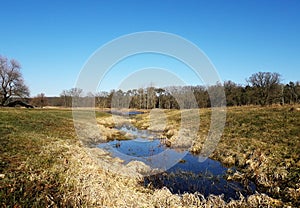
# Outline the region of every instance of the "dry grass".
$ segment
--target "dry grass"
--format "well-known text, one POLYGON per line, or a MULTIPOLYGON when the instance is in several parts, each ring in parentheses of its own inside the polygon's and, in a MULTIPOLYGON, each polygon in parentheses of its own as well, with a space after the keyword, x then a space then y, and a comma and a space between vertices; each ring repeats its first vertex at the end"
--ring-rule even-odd
MULTIPOLYGON (((180 196, 173 194, 167 189, 151 190, 140 185, 141 175, 135 170, 146 168, 138 163, 132 163, 124 166, 119 159, 113 158, 106 152, 102 150, 83 146, 76 137, 72 121, 72 115, 70 110, 47 109, 43 110, 10 109, 2 108, 0 112, 0 152, 0 206, 5 207, 256 207, 260 206, 267 207, 279 207, 283 206, 281 198, 277 200, 262 194, 256 194, 249 197, 227 203, 219 196, 211 196, 206 199, 201 194, 184 194, 180 196)), ((248 177, 253 169, 260 169, 263 164, 269 164, 275 160, 261 147, 268 149, 268 145, 261 145, 264 141, 259 141, 254 150, 251 145, 248 149, 243 145, 248 139, 244 135, 239 138, 246 138, 240 144, 240 149, 236 149, 235 145, 227 151, 222 150, 224 155, 228 155, 239 161, 239 152, 248 155, 245 159, 245 167, 241 164, 242 173, 248 177), (258 152, 258 147, 263 150, 258 152), (253 151, 249 154, 249 149, 253 151)), ((292 149, 284 155, 290 155, 295 162, 276 163, 277 173, 276 177, 282 180, 290 179, 292 172, 296 175, 297 171, 291 172, 291 168, 295 168, 298 163, 297 152, 291 155, 292 149), (289 167, 287 171, 281 167, 289 167)), ((174 136, 179 127, 177 122, 181 119, 177 111, 168 111, 168 122, 165 132, 169 138, 174 136)), ((110 116, 101 113, 97 114, 98 123, 106 128, 108 139, 111 132, 107 129, 110 123, 110 116)), ((286 193, 298 200, 297 187, 288 186, 286 193)), ((145 125, 143 117, 146 121, 147 114, 139 115, 135 121, 137 125, 145 125)), ((273 178, 267 175, 267 180, 262 177, 259 171, 256 176, 263 184, 269 182, 273 178)), ((215 151, 216 155, 227 143, 221 141, 220 148, 215 151)), ((209 124, 209 120, 204 119, 201 125, 209 124)), ((204 118, 208 117, 209 111, 205 109, 204 118)), ((292 182, 299 180, 297 174, 292 182)), ((287 206, 292 202, 283 202, 287 206)), ((229 133, 226 129, 224 138, 229 133)), ((293 138, 298 138, 296 131, 293 138)), ((274 157, 280 155, 275 152, 274 157)), ((262 170, 267 174, 269 170, 262 170)), ((235 116, 234 112, 228 115, 235 116)), ((293 132, 292 127, 287 127, 293 132)), ((225 157, 220 156, 220 160, 225 157)), ((282 160, 281 156, 278 161, 282 160)))
MULTIPOLYGON (((248 106, 250 107, 232 107, 227 109, 227 117, 224 132, 221 139, 211 157, 220 161, 228 167, 236 166, 241 173, 233 177, 242 180, 253 180, 256 184, 261 192, 267 193, 273 197, 283 201, 286 206, 300 206, 300 133, 299 129, 300 123, 300 111, 298 106, 287 106, 283 107, 279 106, 265 107, 248 106)), ((167 139, 172 147, 177 147, 175 142, 178 137, 181 119, 180 111, 172 110, 165 111, 167 119, 167 124, 162 137, 167 139)), ((200 152, 209 132, 211 109, 202 109, 199 111, 200 117, 200 126, 198 134, 190 151, 196 153, 200 152)), ((147 114, 137 116, 136 123, 137 126, 150 126, 147 114)), ((179 138, 184 140, 184 135, 179 138)))

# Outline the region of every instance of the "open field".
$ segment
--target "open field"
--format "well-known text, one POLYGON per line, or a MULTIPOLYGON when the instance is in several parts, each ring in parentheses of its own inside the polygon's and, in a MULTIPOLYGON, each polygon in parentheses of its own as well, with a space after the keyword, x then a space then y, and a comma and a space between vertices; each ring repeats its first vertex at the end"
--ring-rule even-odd
MULTIPOLYGON (((266 206, 275 207, 300 206, 300 113, 295 106, 291 111, 291 107, 236 107, 227 109, 227 119, 224 133, 212 157, 231 167, 236 166, 239 172, 230 176, 242 180, 254 180, 260 191, 269 195, 257 193, 251 196, 227 203, 219 196, 212 196, 206 199, 199 194, 190 194, 176 195, 165 189, 155 190, 143 187, 140 182, 140 176, 128 177, 119 175, 105 169, 100 164, 120 166, 120 162, 102 150, 97 150, 98 157, 103 161, 99 163, 91 158, 89 153, 95 149, 85 147, 78 141, 74 129, 71 110, 65 109, 17 109, 0 108, 0 206, 5 207, 117 207, 250 207, 266 206)), ((166 110, 167 124, 163 134, 172 144, 172 139, 179 128, 180 118, 180 112, 176 110, 166 110)), ((200 109, 201 120, 198 138, 191 150, 197 152, 200 148, 208 132, 210 121, 210 109, 200 109)), ((111 116, 105 113, 97 112, 97 119, 101 129, 109 139, 116 133, 109 129, 111 126, 111 116)), ((148 113, 137 115, 133 121, 135 125, 144 128, 149 126, 148 113)))

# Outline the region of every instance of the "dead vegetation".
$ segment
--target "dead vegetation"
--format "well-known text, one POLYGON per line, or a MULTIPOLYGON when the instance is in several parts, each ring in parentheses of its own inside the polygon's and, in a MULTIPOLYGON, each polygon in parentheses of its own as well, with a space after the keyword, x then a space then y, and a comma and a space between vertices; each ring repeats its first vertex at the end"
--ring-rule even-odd
MULTIPOLYGON (((149 189, 140 185, 141 173, 148 168, 139 162, 133 162, 123 166, 121 159, 112 158, 105 150, 84 146, 77 140, 72 121, 72 113, 68 110, 56 110, 46 109, 42 110, 10 109, 0 108, 0 131, 1 135, 0 144, 0 203, 2 207, 164 207, 286 207, 299 205, 299 133, 297 124, 299 128, 299 111, 290 111, 286 108, 244 108, 229 109, 225 132, 213 156, 225 164, 238 166, 239 174, 231 177, 241 178, 239 180, 253 179, 262 191, 272 196, 257 193, 246 198, 225 202, 221 196, 211 196, 205 199, 200 193, 179 195, 173 194, 166 188, 155 190, 149 189), (269 130, 258 130, 266 125, 269 130)), ((162 134, 168 139, 175 137, 179 130, 180 115, 177 110, 166 111, 167 124, 162 134)), ((113 122, 107 114, 97 114, 97 121, 105 140, 114 137, 113 122)), ((201 147, 201 143, 208 130, 210 110, 200 110, 201 118, 198 141, 193 147, 201 147)), ((138 126, 149 127, 149 120, 146 114, 137 116, 133 122, 138 126)))
MULTIPOLYGON (((287 205, 300 206, 300 141, 299 143, 300 134, 299 128, 300 124, 300 114, 298 106, 288 107, 277 106, 267 107, 245 106, 243 107, 233 107, 227 108, 227 117, 224 132, 221 139, 211 157, 220 161, 228 167, 237 167, 239 171, 238 175, 228 177, 242 180, 251 180, 255 182, 258 187, 258 190, 282 201, 287 205)), ((199 111, 200 119, 200 128, 190 151, 196 154, 200 153, 209 132, 211 111, 210 109, 202 109, 199 111)), ((186 138, 178 136, 181 119, 180 111, 172 110, 165 111, 167 119, 167 124, 162 137, 167 139, 170 146, 175 145, 174 141, 179 138, 186 138)), ((141 126, 141 123, 147 123, 147 115, 139 115, 137 118, 137 126, 141 126)))

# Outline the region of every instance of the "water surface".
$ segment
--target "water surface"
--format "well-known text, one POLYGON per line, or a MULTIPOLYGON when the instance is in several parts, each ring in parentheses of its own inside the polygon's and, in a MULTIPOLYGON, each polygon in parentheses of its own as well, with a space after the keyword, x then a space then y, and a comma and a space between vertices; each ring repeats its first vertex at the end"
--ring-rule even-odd
POLYGON ((215 160, 208 158, 206 160, 199 162, 199 157, 188 152, 183 152, 179 153, 161 143, 160 139, 155 138, 155 134, 146 130, 139 130, 133 127, 127 126, 121 126, 118 129, 124 132, 134 135, 135 139, 129 140, 116 140, 105 143, 99 144, 99 148, 103 148, 112 153, 113 156, 123 159, 125 164, 133 160, 138 160, 143 162, 153 168, 158 168, 155 166, 158 161, 150 158, 160 155, 159 160, 164 152, 168 151, 170 156, 174 152, 174 166, 173 166, 161 173, 144 177, 143 185, 150 187, 157 188, 167 187, 172 193, 177 193, 181 194, 186 192, 191 193, 198 192, 202 194, 206 197, 211 194, 218 195, 224 194, 224 200, 235 199, 239 199, 240 193, 245 196, 246 196, 254 193, 256 188, 254 183, 243 184, 237 181, 230 181, 226 180, 226 176, 228 169, 219 162, 215 160), (176 158, 179 154, 180 158, 176 158))

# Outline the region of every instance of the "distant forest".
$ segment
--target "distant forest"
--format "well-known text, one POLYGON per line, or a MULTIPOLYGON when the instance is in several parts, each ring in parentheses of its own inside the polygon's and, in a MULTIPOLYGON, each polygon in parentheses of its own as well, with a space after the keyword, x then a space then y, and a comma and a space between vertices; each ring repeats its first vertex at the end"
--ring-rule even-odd
POLYGON ((95 106, 101 108, 108 108, 116 106, 125 108, 127 107, 139 109, 146 109, 161 108, 166 109, 193 108, 198 107, 200 108, 211 107, 211 102, 209 92, 215 93, 211 97, 217 97, 220 90, 224 89, 226 97, 226 100, 222 100, 219 102, 225 104, 228 106, 259 105, 263 106, 275 104, 293 104, 300 103, 300 82, 290 82, 287 84, 281 84, 281 77, 278 73, 264 72, 259 72, 254 74, 246 80, 248 84, 244 85, 237 84, 231 81, 227 81, 210 86, 173 86, 162 88, 151 87, 130 90, 126 91, 118 90, 113 90, 109 92, 99 92, 95 94, 88 93, 87 95, 83 95, 83 91, 77 88, 73 88, 69 90, 64 90, 59 97, 49 97, 47 98, 41 94, 31 99, 31 104, 42 107, 46 105, 70 107, 72 106, 72 99, 76 98, 85 99, 91 98, 95 100, 95 106), (196 101, 196 105, 190 100, 191 92, 196 101), (177 99, 174 98, 179 97, 183 99, 184 103, 179 104, 177 99))

